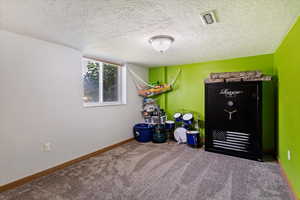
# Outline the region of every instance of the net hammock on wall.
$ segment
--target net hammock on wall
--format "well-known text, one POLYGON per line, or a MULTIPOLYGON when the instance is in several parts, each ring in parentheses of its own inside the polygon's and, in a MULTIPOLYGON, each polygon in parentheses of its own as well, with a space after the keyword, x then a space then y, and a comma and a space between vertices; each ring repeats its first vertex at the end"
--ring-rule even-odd
POLYGON ((181 69, 178 70, 173 80, 169 83, 162 84, 158 82, 156 83, 148 83, 145 81, 138 75, 130 69, 128 67, 128 70, 132 76, 139 95, 146 98, 151 97, 164 93, 171 91, 173 89, 173 85, 174 85, 181 71, 181 69))

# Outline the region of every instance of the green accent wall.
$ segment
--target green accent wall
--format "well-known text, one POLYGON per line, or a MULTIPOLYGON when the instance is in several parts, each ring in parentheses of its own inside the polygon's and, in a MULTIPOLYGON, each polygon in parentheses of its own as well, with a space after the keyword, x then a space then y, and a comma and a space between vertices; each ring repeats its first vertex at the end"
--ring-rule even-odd
POLYGON ((299 17, 296 23, 289 32, 274 55, 274 71, 277 75, 278 81, 278 130, 279 152, 279 159, 298 197, 300 197, 300 93, 300 41, 300 19, 299 17), (291 153, 291 160, 287 160, 287 153, 289 149, 291 153))
MULTIPOLYGON (((151 68, 149 71, 149 81, 152 82, 156 82, 165 83, 166 77, 166 69, 163 67, 159 67, 155 68, 151 68)), ((166 110, 166 95, 164 94, 162 94, 155 98, 157 102, 160 106, 161 108, 166 110)))
POLYGON ((163 108, 167 109, 168 114, 171 114, 181 109, 185 109, 199 112, 203 118, 204 110, 204 79, 208 77, 209 73, 214 72, 225 72, 251 70, 261 70, 263 73, 273 75, 273 55, 271 54, 264 55, 224 60, 201 63, 174 66, 162 67, 155 67, 149 69, 149 81, 171 82, 176 75, 179 69, 181 72, 176 82, 174 90, 158 98, 160 103, 163 108))
MULTIPOLYGON (((200 119, 204 121, 204 80, 208 77, 211 72, 227 72, 236 71, 257 70, 261 70, 264 74, 273 75, 273 54, 264 55, 223 60, 208 62, 183 65, 163 67, 155 67, 149 69, 149 81, 158 81, 166 83, 170 83, 176 75, 179 69, 181 72, 177 80, 173 91, 162 95, 157 98, 157 102, 166 110, 169 118, 171 118, 175 112, 179 112, 183 110, 196 112, 200 115, 200 119)), ((270 123, 268 129, 269 134, 264 134, 264 141, 266 141, 263 148, 267 151, 273 149, 273 144, 272 135, 274 134, 273 123, 270 123)), ((274 109, 269 109, 274 107, 272 100, 271 105, 262 107, 270 115, 274 115, 274 109)), ((268 96, 270 97, 272 92, 268 96)))

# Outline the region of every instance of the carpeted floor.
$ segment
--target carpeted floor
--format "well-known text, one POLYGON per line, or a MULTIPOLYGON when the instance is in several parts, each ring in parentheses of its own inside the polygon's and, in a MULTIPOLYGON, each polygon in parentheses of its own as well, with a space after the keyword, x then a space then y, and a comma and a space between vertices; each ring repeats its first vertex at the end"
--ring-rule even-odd
POLYGON ((122 146, 93 158, 86 160, 50 175, 39 179, 16 189, 0 193, 0 200, 109 200, 289 200, 291 195, 286 184, 280 175, 279 166, 274 162, 264 163, 212 153, 206 152, 202 149, 193 149, 183 144, 179 145, 175 143, 166 144, 156 144, 150 143, 142 144, 135 142, 131 142, 122 146))

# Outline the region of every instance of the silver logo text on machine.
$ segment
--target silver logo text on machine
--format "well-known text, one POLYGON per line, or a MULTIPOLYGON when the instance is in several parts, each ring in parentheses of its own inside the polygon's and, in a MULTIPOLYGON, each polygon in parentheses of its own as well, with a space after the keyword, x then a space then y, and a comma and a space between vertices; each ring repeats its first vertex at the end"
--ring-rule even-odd
POLYGON ((222 94, 226 96, 227 97, 234 97, 239 94, 242 94, 244 92, 242 91, 238 91, 230 90, 226 88, 227 89, 221 89, 220 93, 218 94, 222 94))

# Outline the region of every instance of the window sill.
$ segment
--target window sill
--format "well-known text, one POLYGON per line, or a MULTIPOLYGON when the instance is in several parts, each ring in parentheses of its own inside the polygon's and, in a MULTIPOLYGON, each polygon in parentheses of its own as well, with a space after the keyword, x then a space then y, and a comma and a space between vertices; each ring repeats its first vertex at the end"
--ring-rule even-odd
POLYGON ((107 102, 105 103, 100 103, 102 104, 98 103, 85 103, 84 102, 83 107, 87 108, 92 107, 97 107, 112 106, 119 106, 124 105, 127 103, 115 102, 107 102))

